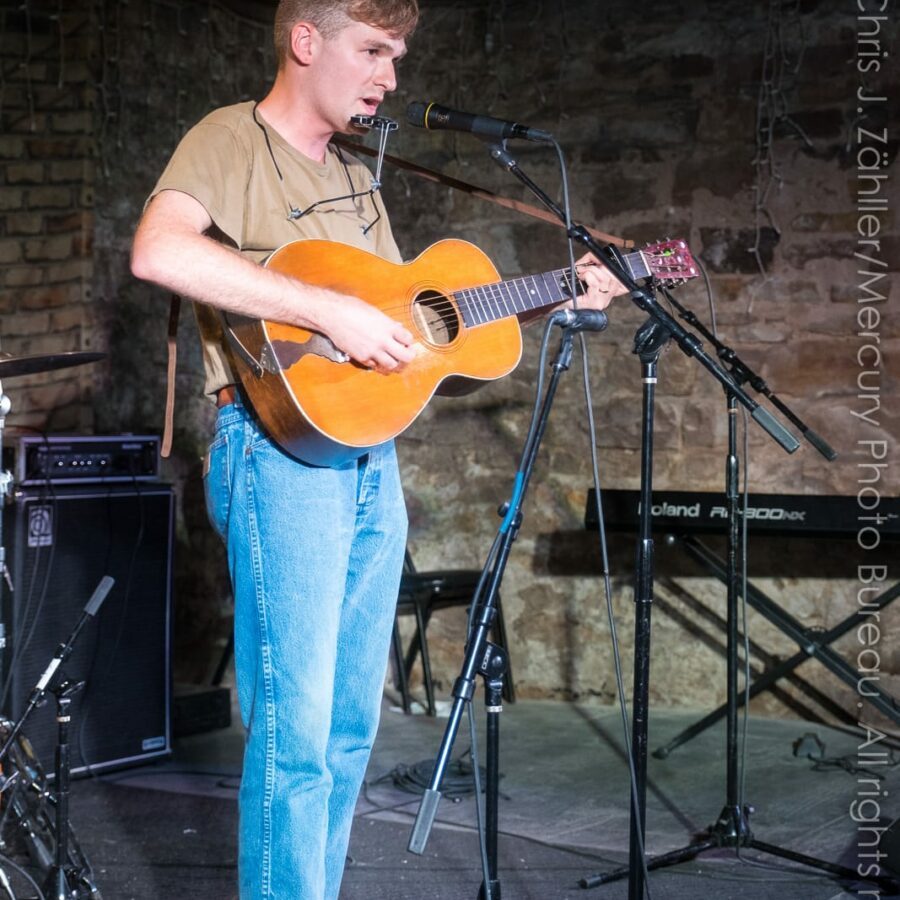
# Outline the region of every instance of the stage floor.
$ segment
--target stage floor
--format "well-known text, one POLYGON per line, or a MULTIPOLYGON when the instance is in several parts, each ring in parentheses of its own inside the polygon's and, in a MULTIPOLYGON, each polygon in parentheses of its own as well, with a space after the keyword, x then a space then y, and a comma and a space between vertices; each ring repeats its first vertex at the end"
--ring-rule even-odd
MULTIPOLYGON (((506 705, 501 721, 500 877, 503 900, 560 900, 564 898, 627 898, 627 881, 583 890, 578 881, 628 860, 628 785, 619 711, 604 707, 545 701, 522 701, 506 705)), ((105 900, 224 900, 235 897, 236 792, 242 745, 242 731, 239 726, 178 741, 172 760, 73 783, 71 817, 105 900)), ((342 900, 456 900, 477 897, 481 879, 474 797, 441 801, 435 826, 423 857, 405 850, 419 798, 394 785, 390 772, 435 757, 447 720, 403 715, 387 704, 352 835, 342 900)), ((859 837, 850 809, 869 787, 857 782, 870 776, 834 764, 818 768, 793 754, 793 743, 811 731, 825 744, 824 757, 856 763, 859 737, 803 721, 751 719, 746 751, 745 802, 754 807, 751 826, 757 839, 856 869, 859 837)), ((725 804, 725 737, 720 723, 660 760, 650 757, 646 847, 652 855, 682 847, 716 818, 725 804)), ((754 851, 717 850, 691 862, 650 874, 650 895, 668 900, 715 898, 814 900, 854 897, 851 888, 798 865, 754 851)), ((650 750, 660 747, 697 718, 688 711, 651 713, 650 750)), ((881 766, 884 820, 897 817, 898 769, 881 766)), ((470 747, 466 722, 455 744, 454 759, 470 747)), ((481 699, 475 705, 481 751, 484 747, 481 699)), ((884 889, 864 897, 890 896, 884 889)))

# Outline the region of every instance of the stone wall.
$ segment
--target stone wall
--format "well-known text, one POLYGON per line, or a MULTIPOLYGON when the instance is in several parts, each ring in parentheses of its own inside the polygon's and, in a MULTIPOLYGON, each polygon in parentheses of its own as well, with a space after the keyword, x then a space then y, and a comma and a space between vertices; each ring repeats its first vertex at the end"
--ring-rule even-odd
MULTIPOLYGON (((61 18, 26 3, 0 11, 0 65, 3 75, 0 87, 0 298, 2 351, 15 355, 46 354, 93 349, 97 336, 92 325, 91 248, 93 225, 92 92, 87 74, 89 38, 88 15, 78 11, 61 18)), ((11 425, 52 430, 90 430, 93 419, 89 395, 96 375, 87 368, 20 377, 3 383, 12 403, 11 425)))
MULTIPOLYGON (((401 89, 384 110, 402 121, 406 103, 419 98, 528 123, 554 132, 567 154, 574 218, 640 242, 670 235, 685 237, 709 270, 719 333, 840 456, 829 464, 807 444, 789 458, 754 426, 749 429, 750 487, 774 493, 857 493, 859 440, 884 440, 889 450, 878 491, 897 495, 896 347, 896 279, 875 279, 868 304, 859 262, 859 149, 892 120, 888 101, 857 102, 855 95, 897 97, 897 79, 869 70, 876 37, 856 43, 862 24, 847 4, 653 4, 640 17, 624 2, 436 2, 424 3, 423 23, 401 68, 401 89), (857 362, 862 330, 878 334, 880 366, 857 362), (879 321, 858 321, 860 308, 881 310, 879 321), (862 367, 874 371, 862 389, 856 385, 862 367)), ((72 41, 63 42, 68 79, 83 65, 78 98, 94 99, 92 168, 96 169, 92 256, 57 261, 81 267, 85 295, 67 298, 61 313, 91 317, 79 340, 111 353, 100 390, 80 394, 99 431, 157 430, 162 422, 166 297, 127 275, 127 247, 144 198, 181 132, 213 105, 262 96, 273 68, 264 3, 103 2, 91 4, 97 26, 88 59, 73 58, 72 41)), ((594 542, 581 528, 585 497, 592 476, 579 361, 563 381, 502 591, 518 688, 524 696, 614 698, 610 637, 594 542)), ((512 376, 464 399, 434 401, 399 441, 411 521, 411 549, 420 568, 479 567, 498 523, 494 509, 508 496, 534 396, 539 326, 527 330, 523 362, 512 376)), ((182 314, 176 450, 166 474, 179 485, 178 664, 182 677, 203 678, 227 627, 228 594, 220 552, 203 521, 200 460, 213 412, 199 396, 200 367, 190 313, 182 314)), ((440 237, 462 237, 482 246, 506 277, 564 265, 566 250, 560 229, 390 170, 383 185, 401 248, 409 258, 440 237)), ((663 705, 710 706, 724 698, 723 591, 673 553, 659 575, 653 642, 652 699, 663 705)), ((671 347, 661 359, 656 414, 656 487, 701 490, 721 489, 726 422, 722 392, 697 365, 671 347)), ((630 350, 641 311, 620 298, 605 334, 587 339, 603 486, 638 487, 640 369, 630 350)), ((751 560, 776 558, 760 585, 805 624, 828 628, 856 608, 855 562, 834 544, 809 551, 751 547, 751 560), (827 579, 818 576, 823 555, 833 563, 827 579)), ((11 137, 0 200, 11 207, 0 242, 6 306, 32 342, 25 274, 30 189, 10 177, 52 179, 56 150, 33 148, 25 119, 11 137)), ((388 150, 517 199, 531 200, 468 134, 429 133, 402 126, 388 150)), ((456 673, 461 654, 462 612, 448 609, 428 629, 437 678, 446 690, 456 673)), ((631 647, 630 544, 616 539, 613 548, 613 605, 627 671, 631 647)), ((528 173, 558 196, 557 159, 543 147, 516 144, 513 151, 528 173)), ((796 649, 784 636, 751 614, 755 664, 796 649)), ((896 693, 898 613, 882 616, 881 673, 896 693)), ((898 268, 896 211, 890 205, 879 217, 877 260, 898 268)), ((851 692, 813 663, 801 673, 844 708, 852 708, 851 692)), ((678 289, 679 300, 710 321, 703 283, 700 279, 678 289)), ((21 412, 46 423, 71 406, 49 402, 21 412)), ((896 139, 891 134, 882 171, 895 177, 896 139)), ((853 661, 860 646, 853 633, 838 646, 853 661)), ((763 700, 761 710, 783 713, 785 696, 763 700)), ((3 328, 4 350, 41 352, 37 344, 10 346, 3 328)), ((7 72, 22 53, 4 42, 7 72)), ((48 51, 45 78, 53 82, 54 53, 48 51)), ((72 208, 91 207, 73 192, 72 208)), ((49 212, 40 233, 51 238, 49 212)))
MULTIPOLYGON (((886 441, 887 459, 877 488, 884 496, 897 494, 896 371, 887 366, 898 345, 898 325, 888 311, 897 298, 896 212, 880 213, 877 279, 865 290, 857 259, 858 188, 860 124, 882 134, 890 104, 870 101, 858 115, 856 90, 890 98, 897 82, 856 71, 857 31, 889 27, 859 22, 838 4, 805 3, 798 10, 718 4, 657 5, 637 22, 625 4, 568 3, 558 8, 529 3, 513 18, 502 5, 433 7, 415 43, 394 110, 415 98, 514 119, 554 132, 567 152, 575 218, 640 242, 668 235, 684 236, 709 270, 719 333, 800 417, 838 449, 839 460, 828 464, 807 442, 790 458, 755 426, 749 429, 750 487, 773 493, 857 493, 861 440, 886 441), (884 356, 862 392, 856 381, 872 354, 857 360, 858 349, 877 340, 884 356), (863 305, 881 311, 880 321, 857 318, 863 305), (880 398, 881 406, 868 420, 860 417, 880 398)), ((599 555, 580 530, 590 470, 581 376, 574 368, 560 394, 503 590, 518 687, 530 695, 614 697, 613 664, 601 581, 586 574, 599 555)), ((514 375, 466 400, 436 401, 399 443, 409 486, 413 549, 420 566, 479 565, 497 523, 494 508, 508 495, 534 392, 539 331, 528 333, 524 361, 514 375)), ((710 706, 724 699, 724 589, 680 564, 677 551, 661 551, 651 687, 655 703, 710 706)), ((566 258, 560 232, 401 175, 386 187, 406 256, 444 235, 468 238, 488 250, 505 275, 546 270, 566 258)), ((722 490, 727 419, 721 389, 694 363, 671 346, 660 361, 654 482, 659 489, 722 490)), ((640 368, 630 349, 641 311, 620 299, 605 334, 589 340, 591 381, 603 486, 636 488, 639 474, 640 368)), ((778 573, 756 583, 807 626, 827 629, 857 608, 856 563, 852 543, 794 549, 793 560, 779 565, 776 548, 751 545, 757 571, 778 573), (822 555, 847 554, 823 579, 822 555)), ((398 142, 411 158, 519 199, 529 199, 469 135, 406 131, 398 142)), ((622 647, 631 649, 630 545, 616 541, 612 585, 622 647)), ((445 688, 458 669, 461 616, 451 610, 430 628, 445 688)), ((755 664, 795 653, 796 644, 751 612, 755 664)), ((559 182, 552 152, 516 143, 517 157, 533 178, 555 190, 559 182)), ((884 684, 897 688, 900 659, 889 641, 900 625, 896 610, 884 616, 880 663, 884 684)), ((801 673, 846 709, 854 702, 850 688, 811 663, 801 673)), ((679 299, 710 324, 705 288, 699 280, 677 290, 679 299)), ((836 646, 853 661, 861 647, 853 632, 836 646)), ((766 712, 783 713, 790 691, 759 704, 766 712)), ((890 139, 882 171, 893 172, 897 140, 890 139)))
MULTIPOLYGON (((98 181, 95 264, 95 288, 98 311, 110 356, 102 404, 97 404, 98 429, 105 431, 161 432, 164 420, 169 295, 131 278, 128 262, 131 239, 145 201, 182 134, 212 108, 262 94, 275 65, 268 24, 256 20, 255 4, 246 4, 248 13, 240 13, 241 4, 164 2, 112 3, 97 4, 106 17, 106 44, 115 48, 116 63, 99 74, 107 104, 105 134, 98 147, 103 175, 98 181)), ((202 682, 209 679, 226 642, 231 623, 231 593, 221 542, 208 526, 203 499, 202 460, 216 411, 202 395, 202 364, 191 305, 182 305, 178 335, 174 453, 164 464, 164 476, 176 486, 178 501, 175 568, 175 681, 202 682)))

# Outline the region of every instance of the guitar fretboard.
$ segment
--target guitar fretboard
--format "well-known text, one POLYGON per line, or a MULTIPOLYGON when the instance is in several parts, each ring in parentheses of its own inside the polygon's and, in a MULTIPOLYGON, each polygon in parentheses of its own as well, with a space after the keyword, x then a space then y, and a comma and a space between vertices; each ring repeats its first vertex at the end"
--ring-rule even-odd
MULTIPOLYGON (((572 295, 569 285, 569 269, 558 269, 553 271, 461 290, 453 294, 467 328, 482 325, 499 319, 534 310, 569 299, 572 295)), ((639 252, 626 254, 624 260, 633 277, 640 278, 649 275, 639 252)), ((576 281, 576 294, 583 293, 584 288, 581 281, 576 281)))

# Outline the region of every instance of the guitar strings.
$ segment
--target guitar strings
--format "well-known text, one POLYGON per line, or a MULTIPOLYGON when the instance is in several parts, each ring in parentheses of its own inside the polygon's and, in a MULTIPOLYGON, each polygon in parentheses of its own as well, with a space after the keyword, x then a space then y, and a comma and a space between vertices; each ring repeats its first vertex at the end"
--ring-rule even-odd
MULTIPOLYGON (((561 270, 481 285, 475 285, 452 292, 439 292, 439 297, 429 298, 428 307, 439 315, 448 315, 457 311, 474 320, 473 324, 482 324, 481 319, 485 322, 544 307, 565 298, 561 292, 558 298, 553 296, 561 286, 557 280, 566 275, 568 270, 561 270), (538 297, 541 301, 534 305, 526 305, 533 297, 538 297), (554 290, 551 294, 547 278, 551 278, 554 290), (529 279, 535 287, 529 288, 527 283, 529 279), (514 289, 518 297, 513 294, 514 289)), ((384 312, 399 312, 407 308, 407 304, 398 304, 382 308, 384 312)))

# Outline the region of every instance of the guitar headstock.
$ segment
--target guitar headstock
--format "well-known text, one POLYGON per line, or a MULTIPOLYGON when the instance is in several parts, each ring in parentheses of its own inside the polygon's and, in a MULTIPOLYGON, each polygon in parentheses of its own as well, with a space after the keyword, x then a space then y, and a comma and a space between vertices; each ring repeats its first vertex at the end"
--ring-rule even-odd
POLYGON ((667 239, 667 240, 647 245, 639 251, 647 267, 649 274, 668 285, 678 284, 698 276, 699 270, 685 241, 680 239, 667 239))

